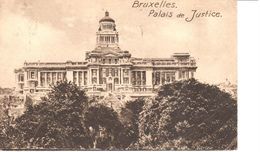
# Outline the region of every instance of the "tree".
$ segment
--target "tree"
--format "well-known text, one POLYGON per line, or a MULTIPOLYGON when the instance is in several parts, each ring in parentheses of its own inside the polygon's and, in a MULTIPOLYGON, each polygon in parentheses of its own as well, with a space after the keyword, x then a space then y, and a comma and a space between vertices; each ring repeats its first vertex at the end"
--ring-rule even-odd
POLYGON ((57 85, 52 86, 52 90, 48 93, 47 97, 40 104, 33 106, 29 106, 23 115, 16 120, 15 127, 9 129, 16 133, 14 134, 9 133, 9 137, 13 140, 13 148, 64 148, 88 148, 88 136, 82 123, 83 122, 82 117, 83 111, 87 104, 87 98, 84 91, 71 82, 63 81, 65 82, 57 82, 57 85))
POLYGON ((0 148, 7 148, 8 140, 8 128, 11 124, 12 120, 12 117, 10 115, 11 105, 10 101, 7 96, 4 96, 4 98, 0 98, 0 148))
POLYGON ((99 104, 97 104, 93 106, 90 106, 84 115, 84 123, 86 128, 88 128, 88 132, 90 133, 90 138, 92 142, 92 148, 97 149, 95 148, 102 149, 109 149, 114 148, 119 149, 124 147, 121 143, 122 136, 123 132, 123 127, 120 121, 119 121, 117 113, 112 109, 103 105, 99 104))
POLYGON ((193 150, 207 150, 226 149, 237 135, 237 105, 235 100, 228 94, 221 91, 218 87, 201 83, 192 78, 191 80, 187 80, 173 83, 162 86, 158 92, 158 94, 154 99, 148 100, 145 103, 139 118, 140 123, 139 126, 140 133, 139 134, 139 145, 144 149, 148 148, 159 149, 193 150))
POLYGON ((55 85, 52 88, 46 97, 42 98, 42 102, 36 105, 29 104, 24 114, 15 121, 15 126, 8 129, 9 141, 10 141, 9 148, 44 149, 85 149, 98 148, 102 149, 121 148, 124 146, 120 142, 123 136, 123 127, 120 121, 119 121, 117 113, 112 109, 103 105, 98 104, 94 98, 89 100, 85 94, 84 90, 82 90, 73 83, 65 81, 66 82, 59 82, 55 85))
POLYGON ((124 141, 125 145, 130 149, 133 147, 136 142, 138 142, 139 134, 139 127, 138 129, 139 121, 139 116, 143 109, 143 106, 146 99, 144 98, 136 98, 138 99, 128 101, 125 105, 124 109, 123 107, 120 113, 120 120, 122 123, 124 127, 125 136, 124 141))

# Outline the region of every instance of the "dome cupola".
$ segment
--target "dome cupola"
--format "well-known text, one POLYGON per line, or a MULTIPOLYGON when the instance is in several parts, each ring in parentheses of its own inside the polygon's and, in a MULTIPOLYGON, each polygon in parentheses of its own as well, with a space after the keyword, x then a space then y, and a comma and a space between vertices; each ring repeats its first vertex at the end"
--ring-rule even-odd
POLYGON ((118 33, 116 29, 116 27, 115 20, 109 17, 109 13, 107 10, 105 13, 105 17, 102 18, 99 22, 99 26, 98 30, 96 34, 97 34, 97 47, 118 47, 119 38, 118 33))
POLYGON ((105 13, 105 17, 104 17, 98 22, 113 22, 114 23, 115 22, 114 19, 113 20, 110 16, 109 18, 109 12, 107 10, 105 13))

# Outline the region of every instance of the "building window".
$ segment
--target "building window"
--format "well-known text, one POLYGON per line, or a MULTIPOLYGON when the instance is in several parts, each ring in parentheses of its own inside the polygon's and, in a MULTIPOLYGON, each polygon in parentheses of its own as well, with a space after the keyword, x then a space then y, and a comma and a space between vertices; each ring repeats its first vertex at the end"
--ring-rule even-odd
POLYGON ((67 72, 63 72, 63 80, 67 80, 66 73, 67 72))
POLYGON ((191 72, 191 78, 194 78, 194 72, 191 72))
POLYGON ((96 77, 97 75, 97 69, 92 69, 92 77, 96 77))
POLYGON ((114 78, 115 75, 115 69, 111 69, 111 73, 114 78))
POLYGON ((118 78, 115 78, 114 81, 115 84, 119 84, 119 82, 118 78))
POLYGON ((97 78, 92 78, 92 84, 97 84, 97 78))
POLYGON ((129 70, 127 69, 123 69, 123 75, 125 76, 129 76, 129 70))
POLYGON ((117 78, 118 74, 118 69, 115 69, 115 75, 117 78))
POLYGON ((105 77, 106 75, 106 69, 102 68, 104 69, 101 69, 101 73, 100 71, 101 77, 105 77))
POLYGON ((182 71, 182 78, 185 78, 185 71, 182 71))
POLYGON ((136 79, 137 85, 141 85, 141 71, 137 71, 137 75, 136 79))
POLYGON ((105 83, 106 85, 106 78, 104 78, 102 80, 104 85, 105 83))
POLYGON ((106 77, 110 76, 109 75, 109 69, 107 67, 106 72, 106 77))
POLYGON ((128 84, 129 82, 129 78, 123 78, 123 82, 124 84, 128 84))
POLYGON ((109 37, 107 35, 105 38, 105 42, 109 42, 109 37))
POLYGON ((115 59, 115 64, 118 64, 118 59, 115 59))
POLYGON ((52 74, 52 82, 55 83, 56 83, 57 79, 56 81, 56 73, 54 71, 52 74))
POLYGON ((77 71, 73 71, 73 83, 76 84, 77 78, 77 71))
POLYGON ((146 71, 142 71, 142 85, 146 85, 146 71))
POLYGON ((58 74, 57 81, 61 81, 62 80, 61 77, 61 73, 59 72, 58 71, 57 76, 58 74))
POLYGON ((18 79, 19 82, 24 82, 24 75, 23 74, 19 74, 18 79))
POLYGON ((166 84, 165 83, 165 73, 163 72, 161 73, 161 77, 162 85, 166 84))
POLYGON ((115 38, 113 37, 111 37, 111 42, 114 43, 115 42, 115 38))
POLYGON ((84 71, 84 85, 87 85, 87 71, 84 71))
POLYGON ((24 88, 24 84, 20 84, 20 89, 23 89, 24 88))
POLYGON ((186 74, 186 78, 189 79, 189 72, 187 70, 186 74))
POLYGON ((169 83, 171 82, 171 79, 170 74, 166 74, 166 82, 169 83))
POLYGON ((109 59, 109 64, 111 64, 111 59, 109 59))
POLYGON ((131 82, 132 80, 132 85, 136 85, 136 71, 132 71, 131 82))
POLYGON ((172 82, 175 81, 175 72, 171 74, 173 75, 171 76, 172 78, 172 82))
POLYGON ((179 79, 185 78, 185 71, 179 71, 179 79))
POLYGON ((109 76, 111 76, 111 73, 112 69, 109 69, 109 76))
POLYGON ((47 84, 50 84, 51 78, 50 74, 51 75, 52 74, 48 72, 47 75, 47 84))
POLYGON ((79 86, 81 86, 82 78, 82 74, 81 70, 78 74, 80 75, 78 75, 79 77, 78 82, 79 86))
POLYGON ((33 79, 35 79, 35 72, 31 72, 30 74, 30 78, 33 79))
POLYGON ((155 85, 159 85, 160 83, 160 79, 161 81, 160 76, 160 72, 155 72, 155 85))
POLYGON ((39 85, 44 86, 45 82, 45 76, 44 78, 45 73, 43 72, 40 73, 40 77, 41 81, 40 79, 41 83, 40 81, 41 84, 39 85))

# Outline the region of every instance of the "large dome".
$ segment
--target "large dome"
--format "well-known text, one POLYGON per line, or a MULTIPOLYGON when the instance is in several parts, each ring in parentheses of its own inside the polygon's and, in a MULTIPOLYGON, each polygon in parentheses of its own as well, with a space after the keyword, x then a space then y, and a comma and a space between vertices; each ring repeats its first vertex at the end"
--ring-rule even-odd
POLYGON ((109 16, 109 12, 106 11, 105 13, 105 17, 104 17, 98 22, 113 22, 114 23, 115 22, 114 19, 110 18, 109 16))

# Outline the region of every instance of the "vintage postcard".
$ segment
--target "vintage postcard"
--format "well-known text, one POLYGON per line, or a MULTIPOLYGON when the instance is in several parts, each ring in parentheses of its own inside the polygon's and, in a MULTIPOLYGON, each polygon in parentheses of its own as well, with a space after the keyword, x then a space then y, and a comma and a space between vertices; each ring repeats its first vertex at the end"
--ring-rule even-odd
POLYGON ((237 149, 237 57, 236 0, 94 0, 0 0, 0 121, 0 149, 5 150, 154 150, 232 150, 237 149))

